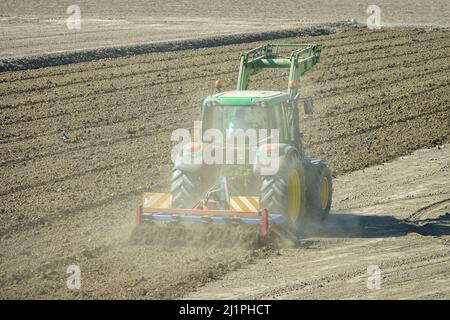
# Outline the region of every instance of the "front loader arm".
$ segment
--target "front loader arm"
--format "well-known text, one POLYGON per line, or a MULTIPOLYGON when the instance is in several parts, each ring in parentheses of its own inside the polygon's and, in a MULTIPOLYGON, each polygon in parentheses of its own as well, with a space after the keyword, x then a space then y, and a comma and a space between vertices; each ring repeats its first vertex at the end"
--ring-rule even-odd
MULTIPOLYGON (((290 68, 289 81, 293 80, 298 83, 301 76, 311 69, 319 61, 321 49, 316 45, 304 44, 267 44, 241 54, 239 75, 238 77, 237 90, 247 90, 250 78, 250 76, 268 68, 290 68), (296 48, 296 50, 292 51, 289 58, 283 58, 279 52, 286 48, 296 48)), ((293 100, 298 93, 298 85, 294 88, 288 88, 288 93, 293 100)))

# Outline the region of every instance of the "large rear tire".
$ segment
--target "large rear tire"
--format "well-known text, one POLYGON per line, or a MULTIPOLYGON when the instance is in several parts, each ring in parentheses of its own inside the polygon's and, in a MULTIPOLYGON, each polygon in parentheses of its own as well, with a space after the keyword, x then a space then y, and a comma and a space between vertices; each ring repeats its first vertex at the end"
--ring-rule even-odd
POLYGON ((201 180, 199 176, 195 174, 186 172, 176 169, 174 169, 171 181, 171 188, 170 192, 172 197, 172 208, 187 208, 189 209, 194 207, 200 199, 201 195, 201 180))
POLYGON ((306 199, 305 180, 303 167, 299 159, 295 157, 289 161, 285 167, 281 169, 277 175, 271 176, 264 176, 262 179, 262 184, 260 196, 261 208, 267 208, 269 212, 283 214, 285 217, 285 223, 282 225, 284 230, 291 233, 298 234, 306 218, 306 199))

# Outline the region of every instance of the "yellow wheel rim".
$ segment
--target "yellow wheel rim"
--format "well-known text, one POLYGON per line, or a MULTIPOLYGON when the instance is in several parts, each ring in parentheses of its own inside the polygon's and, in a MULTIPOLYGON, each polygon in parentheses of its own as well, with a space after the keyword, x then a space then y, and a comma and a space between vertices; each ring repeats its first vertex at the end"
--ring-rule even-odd
POLYGON ((321 190, 321 207, 324 211, 327 208, 329 200, 329 182, 328 177, 325 176, 322 181, 321 190))
POLYGON ((291 221, 295 222, 298 218, 301 205, 301 185, 299 173, 297 170, 292 170, 289 176, 288 183, 288 206, 289 216, 291 221))

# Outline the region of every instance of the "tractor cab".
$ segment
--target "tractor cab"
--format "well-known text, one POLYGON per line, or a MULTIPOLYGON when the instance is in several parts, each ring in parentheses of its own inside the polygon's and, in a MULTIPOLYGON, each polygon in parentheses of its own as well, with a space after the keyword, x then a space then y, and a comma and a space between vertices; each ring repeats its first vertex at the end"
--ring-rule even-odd
POLYGON ((285 142, 293 139, 292 133, 288 129, 288 119, 286 116, 289 106, 289 98, 287 94, 283 92, 273 91, 244 91, 236 91, 222 92, 208 97, 203 101, 202 112, 202 131, 204 132, 209 129, 219 129, 225 137, 237 130, 254 130, 257 132, 260 130, 268 130, 268 133, 275 129, 279 131, 279 140, 285 142))

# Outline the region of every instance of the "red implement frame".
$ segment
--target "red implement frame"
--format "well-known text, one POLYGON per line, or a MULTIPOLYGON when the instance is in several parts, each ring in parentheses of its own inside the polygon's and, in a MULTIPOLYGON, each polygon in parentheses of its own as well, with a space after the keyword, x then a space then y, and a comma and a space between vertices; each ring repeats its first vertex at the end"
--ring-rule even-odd
POLYGON ((156 213, 165 213, 169 214, 182 216, 183 215, 188 216, 225 217, 238 217, 253 218, 260 217, 260 238, 265 239, 270 235, 271 229, 269 218, 269 213, 267 209, 264 209, 258 212, 237 212, 226 210, 193 209, 183 209, 175 208, 171 209, 163 208, 144 208, 140 206, 135 209, 135 224, 138 225, 142 224, 143 220, 143 215, 147 213, 149 214, 156 213))

